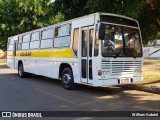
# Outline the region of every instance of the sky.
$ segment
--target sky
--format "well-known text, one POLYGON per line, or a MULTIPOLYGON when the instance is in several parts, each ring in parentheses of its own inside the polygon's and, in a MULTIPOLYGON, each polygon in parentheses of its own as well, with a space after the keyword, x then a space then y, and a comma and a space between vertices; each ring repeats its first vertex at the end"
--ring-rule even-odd
POLYGON ((49 1, 54 2, 56 0, 51 0, 49 1))

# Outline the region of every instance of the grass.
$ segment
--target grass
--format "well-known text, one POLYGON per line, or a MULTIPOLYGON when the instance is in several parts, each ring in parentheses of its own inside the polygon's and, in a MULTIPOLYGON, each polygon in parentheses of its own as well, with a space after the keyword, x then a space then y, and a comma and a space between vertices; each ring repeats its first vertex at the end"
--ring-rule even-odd
POLYGON ((153 82, 159 82, 160 80, 160 60, 158 60, 148 59, 144 61, 144 65, 142 70, 142 74, 144 78, 143 83, 153 83, 151 82, 155 83, 153 82))

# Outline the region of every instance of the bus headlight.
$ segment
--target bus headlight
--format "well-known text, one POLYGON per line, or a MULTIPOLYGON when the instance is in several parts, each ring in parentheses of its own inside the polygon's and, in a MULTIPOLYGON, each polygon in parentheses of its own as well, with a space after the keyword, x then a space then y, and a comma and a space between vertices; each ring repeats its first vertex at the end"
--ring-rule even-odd
POLYGON ((109 75, 110 73, 110 71, 103 71, 103 75, 109 75))
POLYGON ((110 71, 107 71, 107 75, 111 74, 110 73, 110 71))
POLYGON ((103 75, 106 75, 107 73, 107 71, 103 71, 103 75))

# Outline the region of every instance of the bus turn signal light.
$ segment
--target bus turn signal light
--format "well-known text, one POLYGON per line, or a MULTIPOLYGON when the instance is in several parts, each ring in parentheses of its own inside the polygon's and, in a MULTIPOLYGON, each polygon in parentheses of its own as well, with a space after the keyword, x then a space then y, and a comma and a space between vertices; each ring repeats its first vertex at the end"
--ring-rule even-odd
POLYGON ((102 76, 102 70, 98 70, 98 76, 102 76))

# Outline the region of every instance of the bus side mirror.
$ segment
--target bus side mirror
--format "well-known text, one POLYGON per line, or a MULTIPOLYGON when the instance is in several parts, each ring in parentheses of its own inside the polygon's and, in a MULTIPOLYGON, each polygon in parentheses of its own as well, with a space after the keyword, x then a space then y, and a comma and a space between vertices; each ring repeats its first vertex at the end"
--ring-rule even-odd
POLYGON ((105 36, 105 29, 106 29, 104 24, 102 23, 100 24, 99 33, 99 38, 100 40, 104 40, 105 36))

